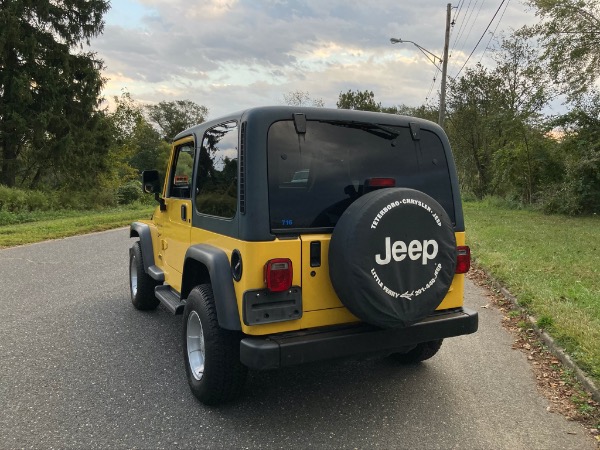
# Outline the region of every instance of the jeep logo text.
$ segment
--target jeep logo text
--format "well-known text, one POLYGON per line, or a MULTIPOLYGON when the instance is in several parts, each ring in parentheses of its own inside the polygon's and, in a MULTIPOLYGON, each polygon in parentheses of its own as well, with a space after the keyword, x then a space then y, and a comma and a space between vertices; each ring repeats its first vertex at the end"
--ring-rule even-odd
POLYGON ((408 247, 404 241, 397 241, 392 244, 390 237, 385 237, 385 255, 383 259, 379 253, 374 257, 378 265, 387 265, 392 260, 399 262, 405 259, 407 255, 413 261, 421 259, 423 265, 427 264, 427 261, 436 258, 438 251, 438 243, 434 240, 425 240, 422 242, 415 240, 411 241, 408 245, 408 247))

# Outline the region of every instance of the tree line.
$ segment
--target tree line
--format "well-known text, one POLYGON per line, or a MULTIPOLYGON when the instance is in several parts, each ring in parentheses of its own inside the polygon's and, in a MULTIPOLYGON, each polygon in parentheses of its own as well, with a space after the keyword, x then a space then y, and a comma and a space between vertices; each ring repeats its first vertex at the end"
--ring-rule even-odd
MULTIPOLYGON (((103 63, 94 53, 82 51, 83 45, 103 31, 102 16, 109 10, 109 0, 79 0, 43 1, 14 0, 0 3, 0 192, 0 211, 7 208, 9 194, 21 202, 23 194, 14 194, 14 188, 34 192, 53 192, 58 204, 70 207, 106 206, 136 200, 139 196, 139 171, 150 167, 165 170, 171 139, 181 130, 206 120, 208 109, 187 99, 142 106, 126 92, 114 100, 115 108, 110 111, 103 107, 101 93, 105 80, 102 76, 103 63)), ((535 205, 550 213, 587 214, 600 212, 600 94, 597 89, 600 78, 600 0, 531 0, 529 4, 540 18, 537 26, 523 28, 501 38, 494 52, 492 68, 476 65, 448 83, 446 130, 454 152, 463 192, 476 198, 498 196, 515 203, 535 205), (566 113, 546 116, 541 112, 560 96, 566 99, 566 113)), ((350 91, 340 93, 336 107, 419 116, 436 122, 438 114, 437 105, 383 107, 372 91, 350 91)), ((324 102, 298 90, 284 95, 284 104, 323 107, 324 102)))

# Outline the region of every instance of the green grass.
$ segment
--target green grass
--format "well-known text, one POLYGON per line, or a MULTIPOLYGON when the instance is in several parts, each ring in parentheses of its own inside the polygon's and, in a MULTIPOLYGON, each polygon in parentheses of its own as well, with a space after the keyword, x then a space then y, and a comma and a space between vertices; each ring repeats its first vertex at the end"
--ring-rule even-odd
POLYGON ((59 211, 33 214, 21 223, 0 226, 0 248, 32 243, 51 239, 55 239, 87 233, 106 230, 125 226, 138 219, 149 218, 154 208, 153 207, 136 205, 129 207, 124 207, 102 211, 59 211))
POLYGON ((492 201, 485 202, 466 202, 464 206, 468 243, 471 247, 474 260, 514 294, 521 305, 537 318, 539 323, 553 336, 596 381, 600 381, 600 217, 577 218, 545 215, 534 211, 509 209, 492 201))

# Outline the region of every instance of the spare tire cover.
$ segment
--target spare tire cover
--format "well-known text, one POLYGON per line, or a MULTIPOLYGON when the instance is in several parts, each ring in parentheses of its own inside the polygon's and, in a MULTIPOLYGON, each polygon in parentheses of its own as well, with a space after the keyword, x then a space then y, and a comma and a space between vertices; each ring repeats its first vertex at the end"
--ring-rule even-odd
POLYGON ((385 328, 408 326, 431 314, 446 296, 454 275, 456 263, 456 244, 453 226, 443 207, 429 196, 419 191, 405 188, 388 188, 366 194, 354 202, 342 215, 332 234, 329 251, 329 271, 332 284, 342 303, 356 316, 366 322, 385 328))

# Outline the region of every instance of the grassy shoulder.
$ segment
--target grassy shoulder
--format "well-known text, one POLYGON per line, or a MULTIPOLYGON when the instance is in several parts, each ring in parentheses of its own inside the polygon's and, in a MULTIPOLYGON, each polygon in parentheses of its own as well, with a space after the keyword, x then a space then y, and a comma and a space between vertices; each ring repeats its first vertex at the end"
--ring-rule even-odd
POLYGON ((514 210, 487 200, 487 202, 466 202, 464 206, 468 242, 471 247, 475 261, 509 289, 518 299, 519 303, 538 319, 538 326, 547 330, 596 381, 600 382, 600 292, 600 217, 578 218, 546 215, 529 210, 514 210))
POLYGON ((72 211, 68 210, 39 213, 32 215, 21 223, 0 226, 0 248, 33 243, 51 239, 57 239, 87 233, 106 230, 128 225, 133 221, 144 218, 149 218, 154 208, 153 206, 137 205, 136 206, 124 207, 100 211, 72 211))

